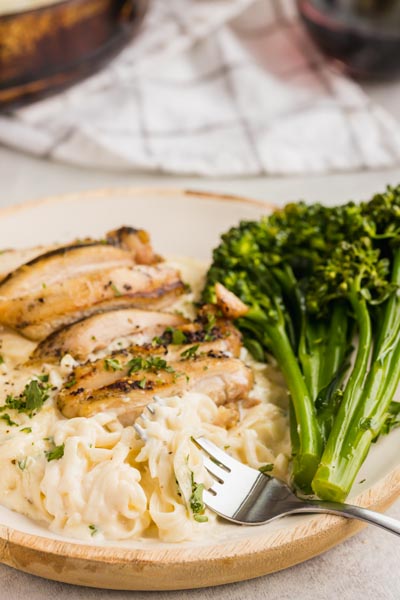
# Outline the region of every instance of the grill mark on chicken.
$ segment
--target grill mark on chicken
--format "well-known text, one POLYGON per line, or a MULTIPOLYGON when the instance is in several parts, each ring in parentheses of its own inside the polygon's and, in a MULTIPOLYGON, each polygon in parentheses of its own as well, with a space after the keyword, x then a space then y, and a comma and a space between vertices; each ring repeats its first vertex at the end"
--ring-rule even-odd
POLYGON ((59 282, 42 290, 39 294, 11 300, 0 300, 0 322, 17 330, 30 339, 40 341, 58 329, 105 309, 128 307, 158 309, 168 306, 177 296, 184 292, 184 286, 177 270, 169 267, 139 265, 129 268, 120 268, 109 271, 92 272, 86 275, 59 282), (130 290, 124 289, 126 284, 130 290))
POLYGON ((4 281, 9 274, 30 261, 48 251, 60 246, 55 244, 46 247, 44 246, 39 246, 23 249, 3 249, 0 253, 0 283, 4 281))
POLYGON ((91 353, 106 347, 115 339, 140 333, 146 336, 146 341, 151 341, 154 337, 162 334, 166 327, 174 327, 185 324, 187 320, 178 315, 153 311, 148 311, 137 309, 123 308, 99 312, 53 333, 39 344, 32 355, 31 359, 44 359, 48 360, 61 358, 64 354, 69 354, 78 360, 83 360, 91 353))
POLYGON ((154 394, 163 397, 183 394, 188 391, 196 391, 207 394, 218 404, 235 401, 246 397, 253 384, 252 370, 239 359, 224 356, 212 357, 205 355, 192 360, 181 360, 168 363, 169 371, 161 369, 154 372, 144 369, 113 380, 95 389, 87 389, 78 382, 68 389, 63 387, 57 398, 58 407, 64 415, 69 418, 80 416, 88 417, 105 410, 113 410, 124 425, 131 424, 153 398, 154 394))
POLYGON ((7 298, 16 298, 31 294, 44 285, 48 286, 58 281, 77 276, 83 273, 103 269, 108 269, 137 264, 153 264, 160 261, 160 257, 154 253, 149 235, 146 231, 129 227, 122 227, 106 234, 106 239, 101 241, 88 238, 81 241, 66 245, 57 245, 40 252, 40 248, 24 251, 20 251, 20 255, 25 254, 25 259, 16 268, 7 274, 0 284, 0 297, 7 298))

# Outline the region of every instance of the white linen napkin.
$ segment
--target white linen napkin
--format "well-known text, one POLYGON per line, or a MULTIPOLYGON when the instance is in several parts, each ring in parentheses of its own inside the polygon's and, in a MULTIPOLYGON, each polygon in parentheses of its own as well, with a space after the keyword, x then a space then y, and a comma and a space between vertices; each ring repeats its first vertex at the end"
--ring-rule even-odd
POLYGON ((40 156, 79 165, 120 170, 143 170, 211 176, 319 173, 341 170, 389 167, 400 163, 400 124, 382 109, 371 102, 358 85, 332 69, 311 42, 296 16, 294 0, 152 0, 151 9, 141 33, 127 49, 101 73, 57 96, 0 117, 0 143, 40 156))

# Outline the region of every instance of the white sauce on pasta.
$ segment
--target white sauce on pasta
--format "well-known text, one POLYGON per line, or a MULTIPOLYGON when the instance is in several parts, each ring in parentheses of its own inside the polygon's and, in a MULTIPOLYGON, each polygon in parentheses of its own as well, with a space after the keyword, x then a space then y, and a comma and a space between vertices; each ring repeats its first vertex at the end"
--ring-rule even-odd
MULTIPOLYGON (((207 395, 194 393, 162 400, 152 414, 148 411, 139 421, 146 434, 146 441, 140 439, 132 426, 123 427, 112 413, 101 413, 90 418, 64 418, 57 409, 54 396, 76 363, 66 355, 59 366, 18 367, 29 355, 35 345, 14 334, 3 331, 0 336, 4 364, 0 365, 0 405, 4 404, 7 394, 19 394, 32 376, 47 372, 53 387, 49 399, 34 418, 11 409, 4 412, 18 425, 11 425, 0 418, 0 460, 2 475, 0 482, 0 503, 43 523, 53 531, 81 539, 97 541, 155 537, 168 542, 177 542, 207 535, 211 527, 218 527, 216 516, 206 509, 207 522, 196 522, 190 506, 192 479, 198 484, 211 485, 210 477, 203 466, 201 453, 191 441, 191 436, 203 435, 238 459, 255 468, 268 464, 274 464, 273 474, 283 478, 287 477, 290 450, 286 388, 279 372, 274 366, 255 363, 244 349, 241 357, 254 369, 255 383, 251 396, 256 403, 238 403, 239 421, 232 424, 228 408, 218 407, 207 395), (48 461, 46 452, 63 444, 64 453, 61 458, 48 461)), ((170 261, 183 272, 183 277, 192 287, 192 292, 173 307, 192 317, 192 303, 202 286, 204 267, 192 260, 170 261)))

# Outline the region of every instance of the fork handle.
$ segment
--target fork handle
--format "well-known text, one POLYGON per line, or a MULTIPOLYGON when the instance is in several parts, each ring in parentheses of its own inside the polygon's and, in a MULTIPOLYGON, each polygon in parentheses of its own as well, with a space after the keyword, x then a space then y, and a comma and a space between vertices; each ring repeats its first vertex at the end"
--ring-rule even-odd
POLYGON ((333 502, 313 500, 309 500, 293 507, 290 514, 299 513, 327 513, 363 521, 375 525, 400 536, 400 521, 375 511, 352 505, 333 502))

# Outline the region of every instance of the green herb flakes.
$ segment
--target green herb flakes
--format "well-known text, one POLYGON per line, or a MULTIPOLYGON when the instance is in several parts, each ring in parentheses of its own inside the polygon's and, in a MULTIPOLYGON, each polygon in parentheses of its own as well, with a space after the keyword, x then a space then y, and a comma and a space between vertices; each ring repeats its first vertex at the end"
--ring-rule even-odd
POLYGON ((19 460, 17 463, 20 470, 24 471, 26 469, 28 457, 26 457, 22 460, 19 460))
POLYGON ((270 472, 274 469, 274 464, 270 463, 268 464, 266 464, 260 467, 259 468, 258 470, 262 473, 264 474, 270 472))
POLYGON ((53 460, 57 460, 61 459, 64 455, 64 452, 65 444, 61 444, 63 445, 56 446, 51 450, 45 452, 46 457, 48 462, 52 461, 53 460))
POLYGON ((64 387, 68 389, 74 386, 77 382, 76 378, 74 377, 73 376, 70 380, 65 383, 64 387))
POLYGON ((189 500, 190 507, 192 511, 194 519, 199 522, 204 522, 208 521, 208 517, 204 514, 205 510, 205 505, 203 499, 204 484, 200 484, 194 481, 194 475, 191 470, 191 481, 192 493, 189 500))
POLYGON ((31 417, 42 408, 43 404, 50 397, 48 392, 50 385, 45 381, 41 381, 36 378, 30 381, 25 387, 22 393, 18 396, 7 395, 5 405, 0 407, 0 412, 10 409, 16 410, 20 413, 25 413, 31 417))
POLYGON ((114 293, 116 297, 119 297, 123 295, 121 291, 118 289, 114 283, 111 283, 110 286, 114 293))
POLYGON ((18 426, 18 424, 11 419, 8 413, 6 413, 2 415, 1 414, 0 419, 5 421, 9 426, 18 426))
POLYGON ((131 374, 142 370, 151 372, 156 373, 159 371, 165 371, 170 373, 174 373, 174 369, 163 359, 157 356, 151 356, 148 358, 138 356, 131 359, 127 364, 128 370, 128 374, 131 375, 131 374))
POLYGON ((138 384, 141 389, 145 389, 146 388, 147 380, 145 377, 141 380, 140 380, 138 384))
POLYGON ((200 346, 200 344, 196 344, 196 345, 190 347, 185 350, 180 354, 181 358, 185 360, 195 358, 196 356, 196 354, 200 346))
POLYGON ((118 371, 123 369, 123 368, 119 360, 117 359, 110 358, 106 358, 104 361, 104 366, 107 371, 118 371))

